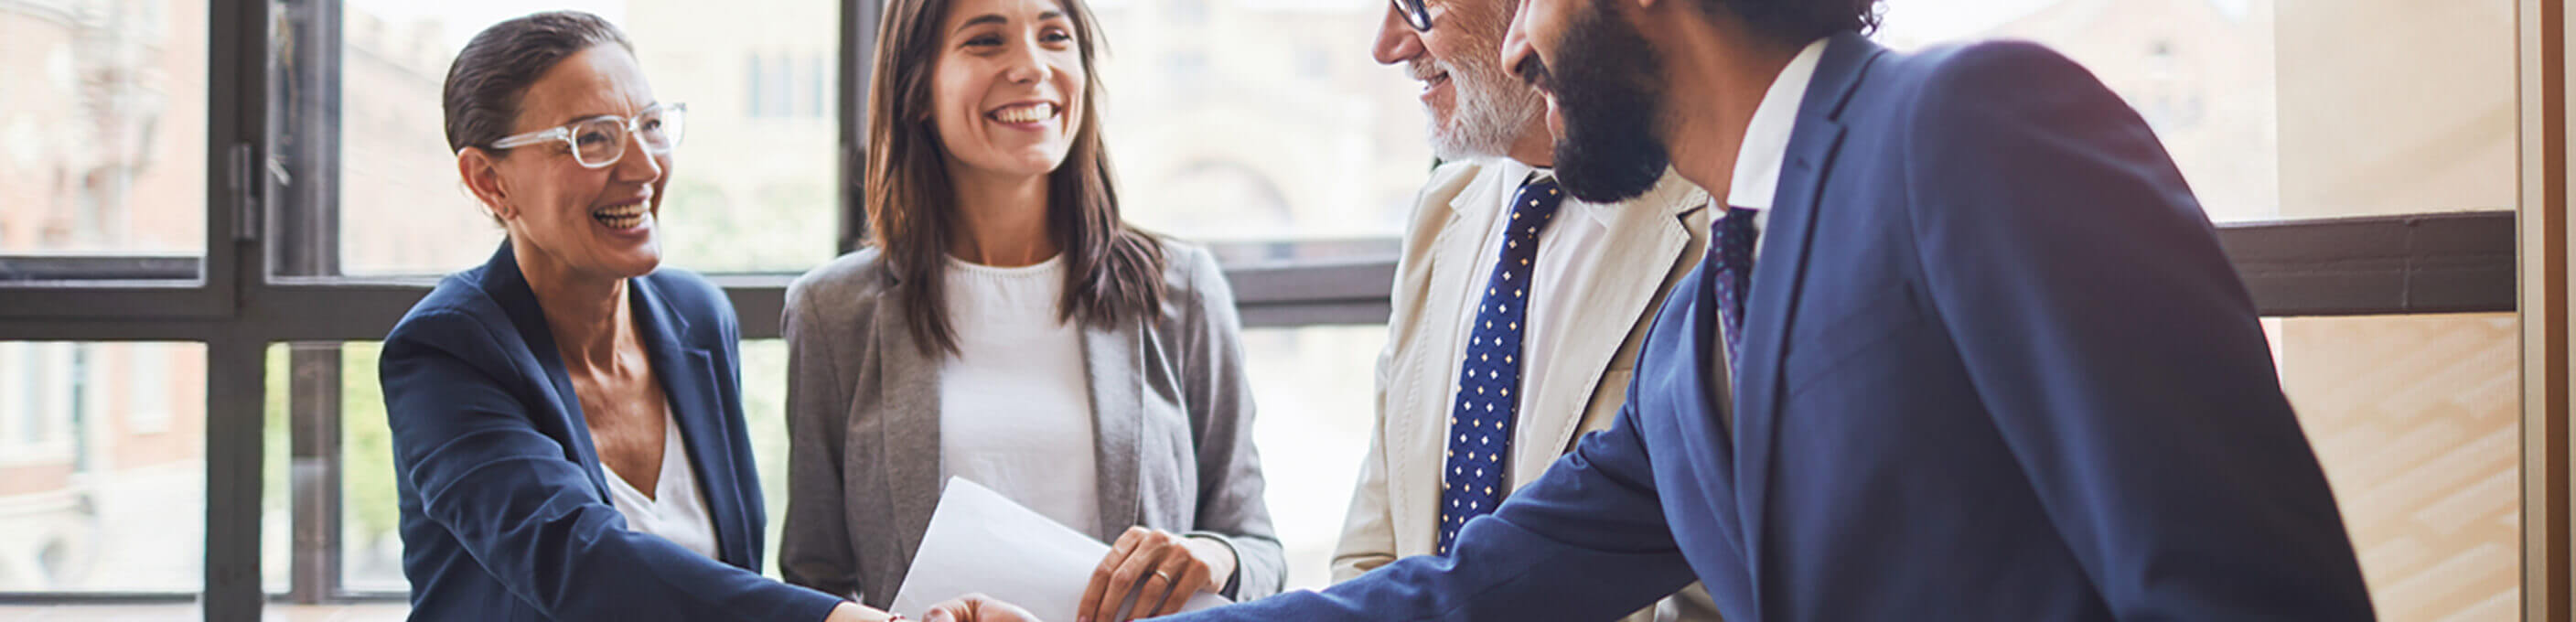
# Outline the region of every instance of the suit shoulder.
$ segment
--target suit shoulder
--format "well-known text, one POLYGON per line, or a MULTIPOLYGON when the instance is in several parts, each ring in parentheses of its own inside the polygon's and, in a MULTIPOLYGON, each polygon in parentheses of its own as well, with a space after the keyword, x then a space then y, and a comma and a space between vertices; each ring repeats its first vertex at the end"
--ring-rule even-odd
POLYGON ((406 312, 387 336, 387 341, 398 341, 410 338, 428 337, 433 341, 452 339, 456 331, 469 328, 481 329, 491 324, 507 324, 507 316, 498 303, 481 287, 480 268, 444 276, 431 291, 406 312))
POLYGON ((431 294, 410 309, 386 336, 378 360, 380 380, 390 385, 406 373, 408 362, 441 360, 473 366, 496 378, 509 376, 531 350, 502 306, 484 291, 472 275, 462 274, 444 278, 431 294))
POLYGON ((808 271, 792 281, 787 290, 790 301, 802 298, 825 298, 844 299, 854 297, 872 297, 879 295, 891 285, 890 276, 885 270, 881 249, 870 247, 845 254, 808 271))
POLYGON ((1422 203, 1427 204, 1437 202, 1444 203, 1461 192, 1465 187, 1489 168, 1484 160, 1468 159, 1445 162, 1434 168, 1423 189, 1422 203))
POLYGON ((1646 209, 1661 213, 1677 211, 1690 208, 1707 206, 1712 199, 1710 193, 1679 175, 1677 171, 1668 168, 1658 182, 1648 192, 1621 204, 1622 209, 1646 209))
POLYGON ((2013 39, 1998 39, 1934 46, 1915 53, 1900 56, 1902 63, 1912 68, 1912 73, 1938 79, 2013 74, 2060 68, 2081 68, 2071 59, 2042 43, 2013 39))
POLYGON ((1429 178, 1415 197, 1402 239, 1407 248, 1404 255, 1410 256, 1418 250, 1431 244, 1441 235, 1441 229, 1455 221, 1453 205, 1461 195, 1495 169, 1482 160, 1460 160, 1444 163, 1433 170, 1429 178))
POLYGON ((1225 297, 1227 303, 1231 305, 1231 292, 1225 288, 1222 269, 1213 252, 1202 246, 1164 237, 1159 242, 1165 258, 1164 275, 1168 293, 1175 299, 1196 302, 1210 294, 1210 289, 1223 290, 1215 293, 1225 297))
POLYGON ((1209 318, 1213 313, 1232 314, 1235 302, 1230 284, 1213 252, 1195 244, 1164 238, 1160 242, 1164 257, 1163 277, 1165 289, 1160 316, 1156 321, 1170 327, 1179 327, 1191 318, 1209 318))
POLYGON ((2105 93, 2109 92, 2089 70, 2055 50, 2038 43, 2019 40, 1993 40, 1933 47, 1898 59, 1907 89, 1918 94, 1913 99, 1918 107, 1939 111, 1958 106, 1974 106, 1998 96, 2023 95, 2074 89, 2105 93))
MULTIPOLYGON (((853 311, 873 307, 892 287, 891 277, 884 268, 881 249, 870 247, 842 255, 801 275, 789 285, 786 295, 787 312, 793 314, 805 309, 853 311)), ((833 313, 846 316, 850 313, 833 313)))
POLYGON ((1452 204, 1461 196, 1490 177, 1505 174, 1507 167, 1497 166, 1487 158, 1446 162, 1435 168, 1418 195, 1415 206, 1417 223, 1426 222, 1435 223, 1446 219, 1438 217, 1447 213, 1452 204))

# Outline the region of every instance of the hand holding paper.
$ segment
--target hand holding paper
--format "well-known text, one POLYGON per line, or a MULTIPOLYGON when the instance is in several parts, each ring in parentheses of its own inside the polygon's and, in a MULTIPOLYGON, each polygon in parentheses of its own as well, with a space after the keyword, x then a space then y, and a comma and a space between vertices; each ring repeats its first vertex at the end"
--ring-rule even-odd
MULTIPOLYGON (((1037 620, 1068 622, 1082 616, 1080 605, 1095 570, 1111 552, 1111 547, 1018 504, 985 487, 963 479, 950 478, 907 575, 893 602, 893 612, 917 613, 925 619, 939 600, 972 593, 987 595, 986 602, 997 600, 1021 606, 1037 620)), ((1228 603, 1214 594, 1193 593, 1177 611, 1194 611, 1228 603)), ((1150 608, 1155 602, 1137 606, 1150 608)))
POLYGON ((1213 541, 1142 527, 1132 527, 1122 534, 1094 569, 1078 609, 1076 622, 1127 622, 1134 619, 1176 614, 1193 594, 1218 591, 1217 576, 1231 576, 1236 562, 1229 546, 1213 541), (1122 611, 1123 595, 1135 594, 1132 608, 1122 611))

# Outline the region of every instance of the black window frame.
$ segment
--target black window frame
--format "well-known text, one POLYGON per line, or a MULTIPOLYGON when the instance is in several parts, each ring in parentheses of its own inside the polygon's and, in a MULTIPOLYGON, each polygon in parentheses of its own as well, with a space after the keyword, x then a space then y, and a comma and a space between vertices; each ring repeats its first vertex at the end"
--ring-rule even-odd
MULTIPOLYGON (((0 605, 82 603, 202 603, 205 620, 257 620, 268 602, 323 603, 400 599, 403 594, 345 590, 340 571, 339 342, 378 340, 433 284, 429 277, 346 278, 338 276, 338 130, 341 8, 337 1, 210 0, 208 85, 264 85, 260 88, 211 88, 208 94, 203 256, 144 255, 98 258, 0 257, 0 341, 195 342, 206 348, 206 489, 204 582, 199 592, 58 593, 0 592, 0 605), (279 343, 289 344, 290 491, 293 532, 289 592, 272 595, 263 585, 260 526, 265 452, 266 356, 279 343), (272 41, 295 55, 278 59, 272 41)), ((2516 312, 2517 212, 2486 211, 2225 225, 2219 235, 2264 316, 2299 317, 2516 312)), ((1247 328, 1379 324, 1387 318, 1395 263, 1392 241, 1380 240, 1346 259, 1228 262, 1247 328)), ((855 166, 861 161, 869 56, 880 4, 870 0, 841 0, 837 120, 841 174, 836 249, 853 249, 865 230, 855 166)), ((774 338, 791 273, 715 275, 742 320, 743 339, 774 338)), ((1281 254, 1250 245, 1218 249, 1222 257, 1261 257, 1281 254)))

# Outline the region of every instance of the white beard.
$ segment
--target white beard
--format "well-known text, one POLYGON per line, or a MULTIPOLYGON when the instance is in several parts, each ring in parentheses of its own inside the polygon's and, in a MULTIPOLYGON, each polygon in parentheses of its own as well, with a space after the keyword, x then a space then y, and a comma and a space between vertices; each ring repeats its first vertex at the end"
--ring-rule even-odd
MULTIPOLYGON (((1545 111, 1545 102, 1541 95, 1508 76, 1490 61, 1454 65, 1437 61, 1428 61, 1439 70, 1446 70, 1455 99, 1455 110, 1445 125, 1432 116, 1429 131, 1429 139, 1435 156, 1444 161, 1505 156, 1526 129, 1541 121, 1545 111)), ((1417 77, 1424 73, 1424 67, 1415 67, 1417 77)))

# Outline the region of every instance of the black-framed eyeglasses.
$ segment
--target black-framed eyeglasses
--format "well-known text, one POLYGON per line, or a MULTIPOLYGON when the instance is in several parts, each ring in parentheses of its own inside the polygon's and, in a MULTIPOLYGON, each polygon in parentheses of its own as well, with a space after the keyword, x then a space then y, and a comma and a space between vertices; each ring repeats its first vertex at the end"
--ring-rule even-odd
POLYGON ((1391 0, 1396 10, 1413 29, 1426 32, 1432 28, 1431 18, 1427 11, 1424 0, 1391 0))

